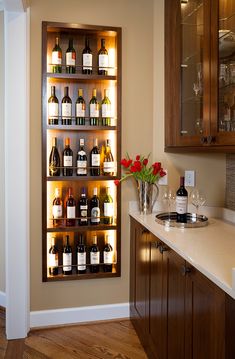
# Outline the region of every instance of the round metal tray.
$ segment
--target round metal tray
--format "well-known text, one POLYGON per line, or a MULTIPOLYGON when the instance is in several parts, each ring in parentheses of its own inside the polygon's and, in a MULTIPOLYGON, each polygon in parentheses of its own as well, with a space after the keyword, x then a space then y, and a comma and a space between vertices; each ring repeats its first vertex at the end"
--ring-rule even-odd
POLYGON ((163 212, 165 213, 160 213, 156 215, 156 221, 160 224, 167 226, 182 228, 194 228, 203 227, 208 225, 208 219, 206 216, 202 215, 198 215, 194 213, 187 213, 187 223, 183 223, 179 222, 176 221, 177 216, 177 212, 163 212))

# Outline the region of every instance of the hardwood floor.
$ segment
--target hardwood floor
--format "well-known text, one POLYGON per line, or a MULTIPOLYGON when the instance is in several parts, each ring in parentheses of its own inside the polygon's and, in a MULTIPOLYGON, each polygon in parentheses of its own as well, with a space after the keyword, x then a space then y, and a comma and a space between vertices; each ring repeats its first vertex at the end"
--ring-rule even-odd
POLYGON ((67 326, 63 327, 33 330, 30 332, 28 337, 24 340, 7 341, 4 332, 4 316, 0 309, 0 359, 7 359, 78 359, 148 359, 141 345, 133 327, 129 320, 124 320, 110 321, 73 326, 67 326))

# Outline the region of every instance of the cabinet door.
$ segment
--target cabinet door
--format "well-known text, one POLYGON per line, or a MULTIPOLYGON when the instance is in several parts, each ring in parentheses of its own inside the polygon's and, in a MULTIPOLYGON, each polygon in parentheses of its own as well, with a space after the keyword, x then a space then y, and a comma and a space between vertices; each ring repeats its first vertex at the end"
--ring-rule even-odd
POLYGON ((186 275, 186 284, 185 307, 186 320, 185 339, 185 351, 187 359, 225 359, 225 293, 195 269, 191 267, 191 272, 186 275))

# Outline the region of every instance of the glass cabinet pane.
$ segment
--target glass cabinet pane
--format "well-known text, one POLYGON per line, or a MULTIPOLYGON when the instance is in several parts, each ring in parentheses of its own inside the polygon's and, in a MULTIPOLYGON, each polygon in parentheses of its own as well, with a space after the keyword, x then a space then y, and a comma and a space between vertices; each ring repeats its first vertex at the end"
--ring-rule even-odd
POLYGON ((201 134, 203 130, 203 121, 202 123, 203 115, 203 51, 204 29, 203 19, 204 9, 204 2, 201 0, 181 0, 181 34, 182 38, 181 59, 181 136, 188 136, 201 134))
POLYGON ((235 131, 235 0, 219 0, 219 20, 218 43, 219 59, 218 64, 218 83, 219 93, 218 100, 219 98, 218 115, 218 130, 227 132, 230 131, 235 131))

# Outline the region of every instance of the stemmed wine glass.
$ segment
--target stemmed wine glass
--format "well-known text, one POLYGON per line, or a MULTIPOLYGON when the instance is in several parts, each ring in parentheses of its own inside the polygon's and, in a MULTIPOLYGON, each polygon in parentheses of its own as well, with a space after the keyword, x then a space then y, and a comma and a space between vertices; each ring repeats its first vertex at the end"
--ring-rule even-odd
POLYGON ((206 201, 206 198, 204 192, 201 190, 196 188, 191 192, 190 197, 190 199, 193 206, 195 206, 196 210, 196 215, 198 215, 198 211, 199 207, 204 205, 206 201))
POLYGON ((176 192, 172 188, 168 188, 164 191, 163 195, 162 200, 163 198, 163 202, 167 203, 168 212, 168 216, 169 220, 171 219, 170 216, 171 211, 171 207, 175 204, 176 196, 176 192))

